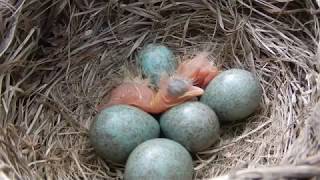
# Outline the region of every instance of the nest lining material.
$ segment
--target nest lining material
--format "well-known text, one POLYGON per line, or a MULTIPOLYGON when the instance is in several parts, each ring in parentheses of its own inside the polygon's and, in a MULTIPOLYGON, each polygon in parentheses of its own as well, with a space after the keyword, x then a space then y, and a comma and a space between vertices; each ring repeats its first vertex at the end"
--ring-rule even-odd
POLYGON ((107 164, 96 157, 88 141, 87 130, 96 115, 95 107, 105 94, 124 79, 139 75, 136 63, 136 55, 144 44, 155 42, 162 43, 173 49, 177 57, 190 56, 209 47, 214 63, 223 69, 234 68, 241 68, 249 70, 256 74, 263 87, 263 100, 261 109, 246 121, 223 127, 220 142, 207 150, 195 155, 195 179, 258 179, 311 177, 320 175, 319 140, 320 142, 319 68, 320 2, 313 0, 285 0, 277 1, 261 0, 257 1, 229 0, 211 1, 207 0, 195 1, 160 0, 148 1, 105 1, 27 0, 0 0, 0 47, 1 71, 0 82, 1 87, 0 176, 4 178, 21 179, 122 179, 123 167, 107 164))

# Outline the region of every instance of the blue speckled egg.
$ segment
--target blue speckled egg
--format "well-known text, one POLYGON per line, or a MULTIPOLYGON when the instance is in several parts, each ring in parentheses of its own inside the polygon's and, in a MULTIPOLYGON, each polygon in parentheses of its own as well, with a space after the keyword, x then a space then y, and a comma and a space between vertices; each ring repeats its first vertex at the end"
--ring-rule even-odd
POLYGON ((157 86, 159 85, 159 83, 160 77, 162 73, 171 74, 176 70, 177 66, 177 62, 172 51, 167 47, 163 45, 159 44, 148 44, 148 45, 144 47, 142 51, 140 53, 138 59, 138 61, 142 70, 142 72, 146 77, 150 79, 151 83, 157 86))
POLYGON ((172 108, 163 114, 160 119, 160 127, 165 137, 166 137, 180 143, 188 150, 194 152, 198 152, 204 150, 209 147, 216 142, 219 138, 220 125, 218 118, 216 114, 211 108, 204 104, 200 102, 187 102, 172 108))
POLYGON ((97 154, 105 160, 120 164, 124 164, 132 150, 141 143, 147 140, 159 137, 160 131, 159 123, 152 116, 145 112, 135 107, 130 106, 126 105, 116 105, 105 109, 100 112, 97 116, 94 122, 91 124, 89 133, 90 141, 97 154))
POLYGON ((209 106, 216 112, 220 121, 225 122, 232 122, 240 120, 246 118, 253 113, 258 107, 261 101, 262 97, 262 89, 258 80, 251 72, 245 70, 239 69, 231 69, 225 71, 221 73, 210 82, 200 100, 200 101, 209 106))
POLYGON ((191 155, 189 153, 183 146, 176 142, 168 139, 160 138, 149 140, 141 144, 136 148, 133 151, 130 155, 126 164, 125 169, 124 179, 127 180, 192 180, 193 176, 193 164, 191 155))

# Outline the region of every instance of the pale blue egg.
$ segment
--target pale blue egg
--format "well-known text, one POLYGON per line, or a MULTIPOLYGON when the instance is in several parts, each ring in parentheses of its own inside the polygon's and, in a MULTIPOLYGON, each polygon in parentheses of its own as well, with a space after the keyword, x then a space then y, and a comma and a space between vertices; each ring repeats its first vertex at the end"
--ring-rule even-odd
POLYGON ((130 106, 126 105, 116 105, 105 109, 100 112, 97 116, 95 120, 91 125, 89 133, 90 141, 93 147, 99 156, 106 161, 110 161, 116 163, 125 163, 129 155, 134 148, 143 142, 147 140, 159 137, 160 132, 160 128, 159 124, 152 116, 145 112, 135 107, 130 106))
POLYGON ((172 108, 163 114, 160 119, 160 127, 165 137, 173 140, 180 143, 187 149, 192 152, 198 152, 206 149, 212 145, 218 140, 220 136, 219 132, 220 130, 220 126, 218 118, 215 112, 208 106, 200 102, 186 102, 172 108))
POLYGON ((221 122, 231 122, 241 120, 247 117, 256 111, 262 99, 262 88, 257 78, 250 72, 245 70, 239 69, 230 69, 221 73, 210 82, 205 90, 204 94, 201 98, 201 102, 208 105, 210 107, 217 113, 218 117, 221 122))
POLYGON ((191 155, 189 153, 183 146, 176 142, 168 139, 160 138, 149 140, 137 146, 130 155, 126 164, 125 169, 124 179, 127 180, 192 180, 193 176, 193 164, 191 155))
POLYGON ((142 72, 146 77, 150 79, 151 83, 157 86, 159 85, 159 81, 162 74, 164 73, 170 75, 176 70, 177 66, 177 62, 172 51, 167 46, 159 44, 149 44, 143 48, 138 57, 138 61, 142 70, 142 72))

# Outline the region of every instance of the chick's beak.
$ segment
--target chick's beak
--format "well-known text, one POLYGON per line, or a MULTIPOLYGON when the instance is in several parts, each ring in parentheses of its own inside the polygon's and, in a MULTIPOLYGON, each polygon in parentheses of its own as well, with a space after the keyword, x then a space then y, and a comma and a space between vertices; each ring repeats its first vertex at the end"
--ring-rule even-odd
POLYGON ((187 92, 182 96, 187 97, 194 97, 201 96, 204 92, 205 91, 201 88, 196 86, 191 86, 187 92))

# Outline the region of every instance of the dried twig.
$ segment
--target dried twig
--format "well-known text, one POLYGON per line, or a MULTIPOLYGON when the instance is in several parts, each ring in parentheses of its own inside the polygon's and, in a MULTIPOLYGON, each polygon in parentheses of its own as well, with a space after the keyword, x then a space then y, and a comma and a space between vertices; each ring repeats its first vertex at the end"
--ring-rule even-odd
POLYGON ((261 179, 265 180, 270 179, 281 179, 285 178, 286 179, 293 178, 297 179, 302 178, 309 178, 316 177, 320 176, 320 168, 317 166, 281 166, 277 167, 273 167, 257 168, 240 170, 228 175, 207 179, 208 180, 244 180, 244 179, 248 180, 261 179))

